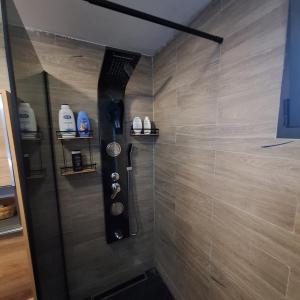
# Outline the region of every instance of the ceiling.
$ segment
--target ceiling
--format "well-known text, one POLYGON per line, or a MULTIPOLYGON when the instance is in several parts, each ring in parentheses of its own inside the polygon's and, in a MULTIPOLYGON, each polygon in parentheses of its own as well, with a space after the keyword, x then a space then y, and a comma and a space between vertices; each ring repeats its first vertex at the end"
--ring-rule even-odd
MULTIPOLYGON (((20 16, 25 26, 29 28, 53 33, 108 46, 139 52, 146 55, 153 55, 169 42, 173 37, 176 32, 170 29, 125 15, 92 5, 82 0, 13 0, 20 16)), ((112 0, 114 2, 154 15, 186 25, 188 25, 211 0, 112 0)))

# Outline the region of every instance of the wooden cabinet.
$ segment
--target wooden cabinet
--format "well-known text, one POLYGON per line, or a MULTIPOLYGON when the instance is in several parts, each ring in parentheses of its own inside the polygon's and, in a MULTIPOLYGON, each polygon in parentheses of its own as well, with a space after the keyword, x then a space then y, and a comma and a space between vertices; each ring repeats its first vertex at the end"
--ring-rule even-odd
POLYGON ((3 127, 3 117, 0 112, 0 171, 0 186, 6 186, 11 184, 10 172, 9 167, 7 153, 6 149, 7 145, 6 146, 6 141, 4 138, 6 133, 3 127))
MULTIPOLYGON (((14 181, 16 194, 16 203, 18 207, 18 214, 23 230, 21 233, 10 235, 5 235, 0 238, 0 300, 24 300, 35 299, 35 286, 28 238, 25 213, 24 214, 23 200, 21 191, 19 174, 17 166, 17 161, 15 151, 15 146, 13 132, 11 124, 11 118, 9 112, 9 102, 8 93, 4 91, 0 91, 2 115, 5 119, 7 138, 0 134, 1 141, 0 150, 0 161, 1 173, 6 174, 8 171, 9 184, 6 184, 7 182, 4 175, 0 177, 0 185, 9 185, 12 179, 14 181), (4 139, 6 139, 9 145, 9 153, 11 164, 12 165, 14 178, 10 178, 10 174, 9 165, 7 172, 7 167, 4 162, 5 158, 7 163, 7 146, 3 145, 4 139), (6 156, 2 158, 6 153, 6 156)), ((3 132, 3 124, 0 129, 0 132, 3 132)))

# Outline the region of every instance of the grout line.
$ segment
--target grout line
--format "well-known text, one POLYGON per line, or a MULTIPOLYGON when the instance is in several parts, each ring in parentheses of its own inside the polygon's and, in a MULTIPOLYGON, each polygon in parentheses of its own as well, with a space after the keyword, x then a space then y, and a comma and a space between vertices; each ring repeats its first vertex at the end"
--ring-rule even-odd
POLYGON ((292 271, 290 267, 287 268, 289 268, 289 272, 287 280, 287 284, 285 294, 286 298, 288 295, 290 284, 291 275, 292 271))
MULTIPOLYGON (((175 49, 175 81, 176 99, 176 115, 178 112, 178 78, 178 43, 179 42, 175 41, 176 42, 175 49)), ((175 146, 176 148, 177 140, 177 118, 175 117, 175 135, 174 140, 175 146)), ((175 209, 176 207, 176 200, 175 202, 175 209)), ((175 211, 176 213, 176 208, 175 211)))
POLYGON ((297 200, 296 211, 294 219, 293 233, 297 234, 296 231, 296 227, 298 223, 297 221, 298 217, 298 213, 300 209, 300 202, 298 201, 297 200))

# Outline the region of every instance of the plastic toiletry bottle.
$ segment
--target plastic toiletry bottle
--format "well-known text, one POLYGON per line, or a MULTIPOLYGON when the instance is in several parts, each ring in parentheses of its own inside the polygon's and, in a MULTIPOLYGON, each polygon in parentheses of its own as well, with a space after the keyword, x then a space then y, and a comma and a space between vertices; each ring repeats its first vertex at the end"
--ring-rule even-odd
POLYGON ((144 134, 151 134, 151 122, 149 117, 147 115, 144 119, 144 124, 143 122, 144 130, 144 134))
POLYGON ((82 155, 80 150, 74 150, 71 152, 72 156, 72 160, 73 170, 74 172, 78 172, 82 170, 83 166, 82 161, 82 155))
POLYGON ((77 130, 79 134, 80 137, 88 137, 90 133, 90 122, 87 113, 83 111, 81 111, 78 113, 77 120, 77 130))
POLYGON ((133 120, 132 127, 135 134, 141 134, 142 130, 142 121, 140 117, 135 117, 133 120))
POLYGON ((34 112, 29 103, 22 102, 19 104, 19 108, 18 110, 19 114, 20 128, 22 132, 22 137, 27 138, 32 138, 36 137, 37 129, 37 125, 36 118, 34 112))
POLYGON ((76 135, 76 128, 74 115, 68 104, 63 104, 62 103, 61 108, 59 111, 59 129, 61 132, 62 137, 75 137, 76 135))

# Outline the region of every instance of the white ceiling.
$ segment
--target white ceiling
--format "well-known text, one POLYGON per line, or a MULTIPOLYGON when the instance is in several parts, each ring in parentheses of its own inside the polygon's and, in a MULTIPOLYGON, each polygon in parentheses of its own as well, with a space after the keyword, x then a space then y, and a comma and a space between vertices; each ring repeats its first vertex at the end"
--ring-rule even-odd
MULTIPOLYGON (((25 26, 29 28, 45 31, 66 36, 99 44, 139 52, 148 55, 153 55, 160 49, 170 41, 176 32, 170 29, 102 8, 93 5, 81 0, 13 0, 20 16, 25 26)), ((186 25, 188 25, 211 0, 112 0, 114 2, 139 10, 186 25)))

